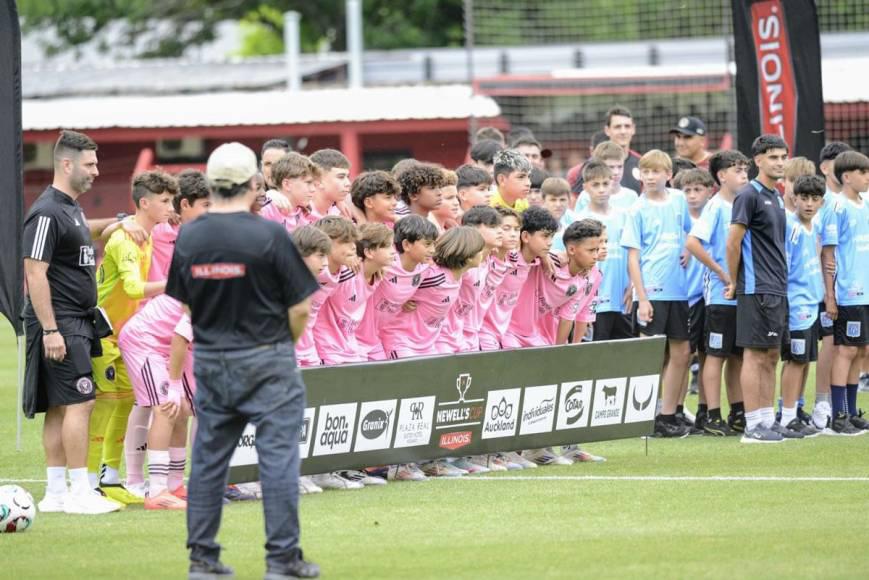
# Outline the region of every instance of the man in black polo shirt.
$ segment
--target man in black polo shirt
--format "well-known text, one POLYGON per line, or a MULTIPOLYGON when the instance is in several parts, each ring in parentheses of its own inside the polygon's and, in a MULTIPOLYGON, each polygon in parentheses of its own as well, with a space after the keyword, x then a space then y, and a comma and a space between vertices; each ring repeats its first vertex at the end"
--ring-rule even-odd
POLYGON ((777 135, 761 135, 752 144, 752 155, 759 172, 757 177, 735 195, 730 230, 727 242, 727 263, 730 272, 738 272, 735 288, 732 283, 725 291, 727 299, 737 299, 737 324, 736 345, 745 348, 741 378, 745 407, 745 428, 742 443, 773 443, 782 441, 786 437, 802 437, 776 423, 773 404, 776 381, 775 371, 783 338, 788 329, 787 286, 788 275, 785 248, 786 217, 783 201, 775 188, 776 182, 784 176, 784 164, 788 155, 788 145, 777 135))
POLYGON ((237 142, 219 146, 208 159, 206 173, 212 187, 211 211, 180 229, 165 292, 190 307, 195 346, 194 369, 197 385, 195 404, 198 426, 193 447, 191 475, 188 487, 188 547, 191 551, 190 579, 202 579, 233 575, 233 571, 219 562, 220 547, 216 542, 230 457, 247 422, 255 425, 267 536, 267 579, 319 576, 319 567, 304 561, 299 546, 298 498, 299 453, 298 443, 305 403, 304 386, 294 358, 293 341, 300 336, 308 318, 309 298, 319 287, 283 227, 249 212, 257 197, 254 179, 258 169, 254 152, 237 142))
POLYGON ((87 135, 65 130, 54 147, 54 181, 33 204, 24 223, 24 266, 28 291, 28 300, 23 314, 27 344, 27 354, 24 393, 24 414, 31 419, 38 413, 45 413, 43 437, 47 468, 46 496, 38 505, 40 511, 86 514, 100 514, 119 510, 121 505, 104 498, 90 487, 86 467, 89 422, 95 397, 91 357, 100 346, 94 322, 94 310, 97 300, 94 251, 91 238, 115 220, 86 220, 77 199, 88 190, 99 173, 97 167, 97 146, 87 135), (67 491, 66 474, 68 468, 72 489, 67 491))

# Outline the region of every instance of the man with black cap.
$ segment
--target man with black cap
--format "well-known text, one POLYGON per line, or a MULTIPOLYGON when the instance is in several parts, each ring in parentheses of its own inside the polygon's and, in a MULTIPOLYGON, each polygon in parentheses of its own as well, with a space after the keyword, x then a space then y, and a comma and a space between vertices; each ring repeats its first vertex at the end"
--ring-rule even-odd
POLYGON ((195 343, 194 371, 197 384, 195 405, 198 427, 193 447, 191 474, 188 487, 188 542, 191 563, 188 578, 199 580, 232 576, 234 572, 219 561, 220 547, 215 540, 219 528, 229 460, 247 423, 255 425, 266 529, 266 580, 318 577, 320 568, 303 560, 299 544, 298 489, 299 464, 298 441, 305 404, 304 385, 295 363, 293 341, 299 337, 308 320, 310 296, 319 288, 283 227, 250 213, 258 195, 254 180, 258 171, 255 153, 240 143, 230 143, 219 146, 208 158, 206 174, 212 187, 212 204, 209 213, 182 227, 177 240, 165 292, 189 307, 195 343))
POLYGON ((670 134, 674 136, 674 143, 677 156, 691 161, 698 167, 708 170, 709 160, 711 154, 707 149, 707 131, 704 122, 697 117, 685 116, 680 119, 675 127, 670 130, 670 134))

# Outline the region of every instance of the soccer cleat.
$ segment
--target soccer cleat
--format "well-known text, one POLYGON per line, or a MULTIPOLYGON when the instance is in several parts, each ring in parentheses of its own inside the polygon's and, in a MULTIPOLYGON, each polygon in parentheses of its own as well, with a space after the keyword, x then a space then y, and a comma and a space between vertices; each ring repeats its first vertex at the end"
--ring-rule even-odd
POLYGON ((697 430, 703 432, 703 428, 705 424, 709 419, 708 413, 705 411, 698 411, 695 417, 694 426, 697 430))
POLYGON ((444 460, 437 460, 421 464, 420 467, 424 474, 430 477, 460 477, 469 473, 462 469, 457 468, 444 460))
POLYGON ((508 454, 504 453, 496 453, 496 460, 501 462, 507 467, 508 471, 521 471, 523 468, 522 464, 515 461, 508 454))
POLYGON ((847 436, 856 436, 860 435, 864 432, 852 424, 851 417, 845 412, 840 412, 832 419, 831 428, 836 435, 847 436))
POLYGON ((100 488, 106 497, 122 504, 126 505, 141 504, 144 502, 144 498, 130 492, 121 484, 111 484, 101 483, 100 488))
POLYGON ((128 492, 143 500, 147 496, 148 486, 147 481, 139 484, 125 484, 125 487, 128 492))
POLYGON ((45 496, 37 505, 39 511, 45 513, 53 513, 64 512, 64 501, 69 492, 61 493, 52 493, 46 492, 45 496))
POLYGON ((720 437, 731 436, 735 434, 735 433, 723 419, 718 417, 708 419, 704 422, 703 429, 705 434, 720 437))
POLYGON ((831 405, 825 401, 821 401, 816 403, 816 404, 811 415, 811 420, 814 427, 822 431, 826 429, 832 420, 832 414, 831 405))
POLYGON ((263 580, 285 580, 293 578, 317 578, 320 574, 320 569, 318 565, 310 562, 304 561, 301 557, 287 564, 269 564, 263 580))
POLYGON ((354 490, 363 489, 364 485, 360 482, 352 481, 346 479, 336 472, 331 473, 311 475, 312 481, 324 490, 330 489, 335 490, 354 490))
POLYGON ((323 489, 316 485, 310 477, 306 476, 300 476, 298 481, 299 483, 299 491, 300 495, 305 495, 309 494, 322 493, 323 489))
POLYGON ((523 451, 523 456, 527 459, 539 465, 572 465, 573 461, 567 457, 558 454, 550 447, 546 448, 523 451))
POLYGON ((804 423, 798 418, 794 418, 786 427, 790 430, 800 433, 807 438, 812 438, 820 435, 821 431, 815 428, 813 425, 804 423))
POLYGON ((478 474, 486 473, 490 471, 489 467, 475 463, 470 457, 463 457, 456 460, 453 464, 457 468, 465 470, 470 474, 478 474))
POLYGON ((537 464, 525 458, 518 452, 513 451, 500 454, 499 455, 510 463, 518 465, 522 469, 537 469, 537 464))
POLYGON ((188 575, 188 580, 217 580, 220 578, 234 578, 234 570, 226 566, 219 562, 212 562, 192 560, 190 564, 188 575))
POLYGON ((742 411, 735 413, 732 410, 728 415, 727 423, 731 430, 738 433, 744 433, 746 428, 746 422, 745 415, 742 411))
POLYGON ((144 509, 149 510, 186 510, 187 506, 187 502, 177 497, 167 490, 154 497, 147 497, 144 501, 144 509))
POLYGON ((237 484, 236 487, 242 492, 252 496, 258 500, 262 500, 262 487, 259 481, 249 482, 237 484))
POLYGON ((365 486, 381 486, 387 484, 387 480, 383 478, 369 473, 363 470, 346 470, 338 472, 341 477, 350 481, 355 481, 361 483, 365 486))
POLYGON ((797 419, 805 425, 811 424, 812 416, 804 411, 803 407, 797 407, 797 419))
POLYGON ((180 499, 186 501, 188 496, 187 489, 183 484, 174 490, 169 493, 180 499))
POLYGON ((82 493, 68 493, 64 499, 63 511, 68 514, 77 514, 98 515, 118 511, 124 508, 125 505, 105 497, 96 490, 88 490, 82 493))
POLYGON ((692 395, 697 395, 699 392, 699 363, 692 363, 690 367, 691 381, 690 380, 689 393, 692 395))
POLYGON ((601 456, 597 456, 581 449, 578 445, 567 445, 562 448, 562 456, 568 458, 574 463, 597 462, 606 462, 606 458, 601 456))
POLYGON ((869 430, 869 422, 864 417, 864 413, 862 409, 855 415, 851 415, 850 418, 851 424, 858 429, 864 431, 869 430))
POLYGON ((858 390, 860 392, 869 392, 869 373, 862 373, 859 379, 859 383, 858 390))
POLYGON ((803 439, 805 436, 800 432, 781 425, 779 422, 775 422, 769 429, 776 433, 780 434, 784 439, 803 439))
POLYGON ((414 464, 401 464, 397 465, 391 466, 388 472, 388 479, 399 481, 427 481, 428 477, 414 464))
POLYGON ((746 429, 741 439, 741 443, 752 444, 758 443, 765 444, 781 443, 785 438, 779 433, 767 428, 762 425, 759 425, 752 429, 746 428, 746 429))
POLYGON ((252 501, 257 499, 256 495, 236 485, 228 485, 225 490, 224 495, 224 499, 230 502, 247 501, 252 501))
POLYGON ((689 427, 676 423, 670 423, 665 421, 659 416, 655 419, 653 436, 663 438, 682 438, 687 437, 690 433, 689 427))
POLYGON ((489 455, 477 455, 469 458, 470 462, 480 466, 491 472, 502 471, 507 471, 507 467, 499 463, 492 462, 489 455))

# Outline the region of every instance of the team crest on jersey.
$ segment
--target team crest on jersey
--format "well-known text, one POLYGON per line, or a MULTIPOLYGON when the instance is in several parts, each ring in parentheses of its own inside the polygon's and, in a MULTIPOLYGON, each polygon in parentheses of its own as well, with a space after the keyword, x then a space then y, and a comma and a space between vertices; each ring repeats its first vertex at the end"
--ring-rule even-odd
POLYGON ((169 389, 169 385, 168 381, 163 381, 160 386, 160 392, 164 397, 168 395, 169 389))
POLYGON ((568 297, 573 296, 578 290, 577 286, 573 284, 571 284, 568 289, 567 288, 566 294, 568 297))
POLYGON ((114 366, 108 366, 105 371, 105 375, 106 379, 110 381, 114 381, 115 379, 116 374, 114 366))
POLYGON ((421 279, 421 274, 415 274, 412 280, 412 286, 416 287, 420 285, 421 279))
POLYGON ((75 386, 77 391, 84 395, 87 395, 92 393, 94 389, 94 384, 90 377, 80 377, 77 381, 75 386))

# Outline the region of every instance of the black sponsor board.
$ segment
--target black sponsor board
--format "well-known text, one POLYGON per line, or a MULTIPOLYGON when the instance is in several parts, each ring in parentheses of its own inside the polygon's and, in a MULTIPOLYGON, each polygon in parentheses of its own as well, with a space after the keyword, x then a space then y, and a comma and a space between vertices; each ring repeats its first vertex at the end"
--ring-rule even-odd
MULTIPOLYGON (((665 345, 663 337, 433 357, 406 360, 306 369, 302 373, 307 387, 307 405, 299 442, 303 474, 325 473, 337 470, 420 461, 442 457, 452 457, 644 436, 652 432, 665 345)), ((232 459, 230 479, 233 483, 257 480, 254 428, 249 425, 232 459)))

